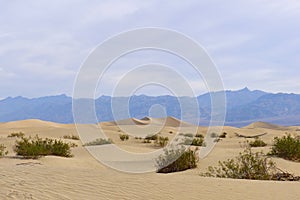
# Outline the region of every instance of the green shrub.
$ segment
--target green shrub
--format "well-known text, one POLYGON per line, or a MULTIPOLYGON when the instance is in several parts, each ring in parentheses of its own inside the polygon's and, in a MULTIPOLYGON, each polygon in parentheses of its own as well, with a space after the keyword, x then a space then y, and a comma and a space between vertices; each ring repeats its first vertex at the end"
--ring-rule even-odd
POLYGON ((289 160, 300 162, 300 141, 298 138, 294 138, 290 135, 280 138, 276 137, 274 139, 274 146, 273 146, 269 155, 273 155, 289 160))
POLYGON ((157 172, 160 173, 169 173, 183 171, 189 169, 196 168, 198 159, 196 153, 196 151, 193 151, 189 149, 185 151, 185 148, 181 148, 176 150, 173 149, 169 150, 170 149, 165 149, 164 154, 160 156, 159 157, 156 161, 157 168, 158 168, 157 172))
POLYGON ((149 135, 144 138, 147 140, 157 140, 158 138, 158 136, 156 135, 149 135))
POLYGON ((120 134, 119 136, 122 141, 127 140, 129 139, 129 135, 125 134, 120 134))
POLYGON ((79 137, 74 135, 64 135, 63 138, 65 139, 78 140, 79 140, 79 137))
POLYGON ((71 156, 70 144, 64 142, 60 140, 46 138, 44 139, 40 138, 37 136, 33 137, 35 138, 28 137, 30 138, 24 138, 26 137, 21 138, 21 140, 16 141, 16 144, 14 150, 17 154, 18 155, 22 156, 25 158, 33 158, 35 159, 42 156, 50 155, 66 157, 71 157, 72 155, 71 156))
POLYGON ((0 157, 2 157, 8 154, 8 151, 5 151, 6 147, 2 144, 0 144, 0 157))
POLYGON ((99 138, 95 140, 87 143, 83 145, 86 146, 94 146, 99 145, 112 144, 113 142, 110 138, 108 139, 99 138))
POLYGON ((25 136, 26 135, 22 132, 14 132, 16 133, 12 133, 6 137, 15 137, 20 138, 25 136))
POLYGON ((229 159, 223 162, 219 161, 219 167, 214 167, 210 166, 207 173, 203 174, 206 176, 213 177, 225 178, 242 179, 265 180, 274 180, 276 175, 276 164, 267 157, 261 152, 253 153, 250 147, 245 147, 247 148, 234 159, 229 159))
POLYGON ((263 147, 268 145, 262 140, 257 138, 253 141, 249 142, 250 147, 263 147))
POLYGON ((156 139, 156 144, 157 144, 161 147, 165 147, 167 144, 169 140, 169 138, 167 137, 163 137, 161 136, 156 139))

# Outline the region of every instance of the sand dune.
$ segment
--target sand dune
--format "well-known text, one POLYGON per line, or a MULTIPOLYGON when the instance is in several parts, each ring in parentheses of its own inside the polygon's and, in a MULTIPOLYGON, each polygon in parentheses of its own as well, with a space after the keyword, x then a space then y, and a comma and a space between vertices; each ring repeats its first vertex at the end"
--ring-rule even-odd
POLYGON ((262 128, 276 130, 287 130, 290 128, 286 127, 277 125, 264 122, 255 122, 249 125, 244 127, 245 128, 262 128))
MULTIPOLYGON (((261 138, 267 142, 269 146, 259 149, 267 152, 272 142, 272 137, 285 135, 287 133, 300 134, 297 127, 282 129, 280 127, 259 122, 249 127, 240 128, 230 127, 224 127, 223 131, 228 133, 228 137, 221 140, 207 157, 199 162, 198 168, 178 173, 168 174, 158 174, 154 172, 142 174, 131 174, 119 172, 105 166, 93 158, 82 145, 80 141, 72 141, 80 145, 72 150, 74 157, 70 158, 64 158, 49 156, 36 160, 15 159, 13 149, 15 138, 6 138, 9 133, 16 130, 23 130, 26 135, 37 134, 43 137, 52 137, 59 138, 67 134, 77 135, 75 126, 59 124, 37 120, 25 120, 0 124, 0 144, 4 144, 9 152, 8 156, 0 159, 0 199, 155 199, 200 199, 223 200, 242 199, 257 200, 261 199, 268 200, 285 199, 298 200, 300 195, 300 182, 253 181, 209 178, 199 176, 200 172, 205 172, 207 167, 211 165, 217 165, 218 161, 234 157, 242 150, 240 143, 246 139, 236 137, 234 133, 252 135, 264 132, 269 133, 261 138)), ((100 124, 107 137, 112 138, 119 148, 132 152, 143 153, 155 151, 159 148, 149 144, 145 144, 131 136, 128 141, 123 142, 119 139, 120 129, 112 122, 106 122, 100 124)), ((130 126, 154 124, 161 126, 165 125, 159 135, 172 138, 181 122, 173 118, 162 119, 144 118, 145 119, 121 120, 122 125, 130 126), (133 121, 135 125, 129 125, 133 121)), ((276 158, 276 162, 281 169, 300 175, 300 164, 276 158)), ((192 129, 188 123, 183 130, 183 133, 189 133, 192 129)), ((200 127, 199 133, 206 134, 208 127, 200 127)), ((100 128, 95 125, 87 125, 89 130, 100 128)))
POLYGON ((105 122, 101 124, 106 125, 113 125, 111 126, 118 125, 150 125, 165 126, 174 127, 185 126, 183 127, 189 126, 193 126, 193 125, 182 121, 173 117, 161 118, 157 118, 145 117, 141 119, 131 118, 122 120, 111 122, 105 122))

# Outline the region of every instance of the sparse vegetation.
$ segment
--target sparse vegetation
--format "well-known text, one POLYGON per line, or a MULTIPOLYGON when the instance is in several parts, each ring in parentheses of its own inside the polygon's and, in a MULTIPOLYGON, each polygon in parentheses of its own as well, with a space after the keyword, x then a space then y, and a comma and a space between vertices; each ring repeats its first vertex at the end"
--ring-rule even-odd
POLYGON ((129 135, 125 134, 120 134, 119 136, 122 141, 128 140, 129 139, 129 135))
POLYGON ((213 138, 219 138, 219 135, 218 134, 213 132, 213 133, 210 134, 210 137, 213 138))
POLYGON ((223 162, 219 161, 219 167, 214 167, 210 166, 207 173, 204 174, 204 176, 224 178, 242 179, 265 180, 274 180, 277 174, 276 171, 276 164, 265 155, 261 152, 255 152, 257 153, 252 152, 251 147, 245 147, 247 148, 234 159, 229 159, 223 162))
POLYGON ((167 144, 169 140, 169 138, 167 137, 163 137, 161 136, 157 138, 156 143, 157 144, 161 147, 165 147, 167 144))
POLYGON ((195 137, 199 138, 203 138, 205 137, 201 134, 197 133, 195 136, 195 137))
POLYGON ((8 151, 5 151, 6 147, 2 144, 0 144, 0 157, 2 157, 8 154, 8 151))
POLYGON ((203 138, 193 138, 187 137, 186 139, 185 137, 183 144, 185 145, 200 146, 205 146, 205 143, 203 138))
POLYGON ((183 135, 186 137, 194 137, 194 134, 190 133, 187 133, 183 135))
POLYGON ((273 146, 269 155, 272 155, 280 157, 288 160, 300 162, 300 140, 299 138, 295 138, 290 135, 288 135, 281 138, 275 137, 274 140, 274 146, 273 146))
POLYGON ((156 135, 149 135, 144 138, 147 140, 157 140, 158 138, 158 136, 156 135))
POLYGON ((7 136, 8 138, 13 137, 21 138, 25 136, 26 135, 22 132, 13 132, 15 133, 11 133, 11 134, 7 136))
POLYGON ((250 147, 264 147, 268 145, 262 140, 258 138, 257 138, 253 141, 249 142, 250 147))
POLYGON ((193 146, 206 146, 206 145, 203 138, 194 138, 191 144, 193 146))
POLYGON ((173 131, 169 131, 169 134, 173 134, 173 131))
POLYGON ((18 155, 22 156, 25 158, 31 158, 35 159, 44 156, 50 155, 66 157, 70 157, 72 156, 70 147, 71 148, 70 144, 64 142, 60 140, 47 138, 43 139, 39 137, 38 136, 38 135, 33 138, 29 137, 27 138, 22 136, 21 140, 17 140, 16 143, 14 150, 17 154, 18 155))
POLYGON ((151 140, 147 139, 145 139, 144 138, 143 143, 151 143, 151 140))
POLYGON ((83 145, 86 146, 93 146, 102 145, 111 144, 113 143, 112 139, 108 138, 109 139, 97 138, 96 140, 89 142, 83 145))
POLYGON ((65 139, 78 140, 79 140, 79 137, 74 135, 64 135, 63 138, 65 139))
POLYGON ((183 171, 189 169, 196 168, 197 166, 198 159, 197 158, 196 151, 190 150, 191 149, 185 150, 185 148, 180 148, 180 149, 173 150, 175 149, 168 150, 170 149, 165 149, 164 154, 159 157, 156 161, 157 167, 158 168, 157 172, 160 173, 169 173, 183 171))
POLYGON ((218 137, 221 138, 226 138, 227 134, 228 133, 224 132, 218 137))

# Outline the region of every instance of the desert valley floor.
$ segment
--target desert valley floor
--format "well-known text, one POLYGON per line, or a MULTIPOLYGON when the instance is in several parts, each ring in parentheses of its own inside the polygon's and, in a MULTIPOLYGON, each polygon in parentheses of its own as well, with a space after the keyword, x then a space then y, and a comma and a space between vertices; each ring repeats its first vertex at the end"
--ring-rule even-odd
MULTIPOLYGON (((4 158, 0 158, 0 199, 129 199, 157 199, 161 200, 174 199, 194 199, 227 200, 239 199, 256 200, 260 199, 269 200, 281 199, 297 200, 300 196, 300 182, 256 181, 212 178, 199 176, 206 171, 208 166, 216 166, 219 162, 238 155, 242 150, 241 144, 246 140, 236 136, 236 133, 250 136, 262 133, 268 133, 261 137, 268 145, 257 149, 267 152, 272 144, 273 138, 287 134, 300 135, 300 127, 284 127, 258 122, 242 128, 224 127, 223 131, 227 133, 227 137, 218 142, 210 154, 198 162, 198 168, 182 172, 167 174, 160 174, 153 172, 138 174, 133 174, 116 171, 105 166, 91 156, 79 140, 62 139, 66 141, 74 142, 79 146, 72 149, 74 157, 68 158, 49 156, 34 160, 17 158, 13 150, 16 138, 6 137, 13 132, 23 132, 26 136, 38 134, 41 138, 61 138, 65 135, 78 135, 74 124, 60 124, 36 120, 26 120, 13 122, 0 123, 0 144, 4 144, 9 152, 4 158)), ((113 140, 115 145, 132 152, 146 152, 158 149, 152 144, 145 144, 131 136, 128 141, 121 141, 119 137, 120 129, 114 122, 99 123, 107 136, 113 140)), ((277 158, 273 158, 279 167, 300 176, 300 163, 293 162, 277 158)), ((175 119, 168 119, 159 134, 172 138, 177 131, 178 123, 175 119)), ((199 127, 198 132, 205 135, 208 127, 199 127)), ((126 121, 121 122, 128 126, 136 126, 126 121)), ((147 120, 134 121, 142 125, 147 120)), ((94 124, 91 128, 98 128, 94 124)))

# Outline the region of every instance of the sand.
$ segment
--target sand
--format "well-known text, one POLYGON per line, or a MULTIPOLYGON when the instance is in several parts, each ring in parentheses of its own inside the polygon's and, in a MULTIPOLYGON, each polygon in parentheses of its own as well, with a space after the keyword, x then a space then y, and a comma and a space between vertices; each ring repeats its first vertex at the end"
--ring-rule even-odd
MULTIPOLYGON (((75 157, 69 158, 64 158, 52 156, 47 156, 37 160, 28 160, 16 158, 13 149, 15 138, 6 138, 10 133, 22 131, 27 135, 33 136, 37 134, 42 137, 61 138, 65 135, 77 135, 75 126, 35 120, 0 123, 0 143, 6 145, 9 152, 8 156, 0 159, 0 199, 160 199, 210 199, 214 200, 239 199, 271 199, 299 199, 300 193, 300 182, 287 182, 259 181, 224 179, 201 177, 200 173, 205 172, 208 166, 217 164, 219 160, 235 157, 242 149, 240 143, 246 139, 236 137, 235 133, 246 135, 253 135, 267 132, 261 139, 268 143, 267 147, 257 149, 267 152, 275 136, 282 136, 288 133, 295 135, 300 135, 299 127, 281 127, 264 123, 256 123, 243 128, 224 127, 223 131, 228 134, 227 138, 221 140, 207 157, 199 161, 198 168, 178 173, 166 174, 158 174, 154 172, 138 174, 131 174, 117 171, 105 166, 93 158, 83 146, 80 141, 70 140, 64 140, 77 143, 78 147, 71 150, 75 157)), ((107 122, 97 125, 89 125, 90 129, 101 127, 110 138, 121 148, 131 152, 151 152, 159 149, 152 144, 145 144, 131 136, 128 141, 123 142, 119 139, 119 135, 123 131, 113 122, 107 122)), ((141 120, 122 120, 122 125, 132 129, 137 124, 130 124, 134 121, 142 127, 150 123, 160 125, 164 121, 166 126, 160 130, 160 135, 172 138, 178 130, 178 121, 172 118, 168 119, 160 119, 146 118, 141 120)), ((276 158, 274 160, 280 168, 300 176, 300 164, 276 158)), ((186 134, 194 128, 185 123, 184 128, 179 130, 186 134)), ((200 127, 198 132, 203 134, 207 132, 207 127, 200 127)))

